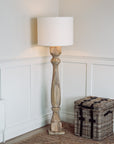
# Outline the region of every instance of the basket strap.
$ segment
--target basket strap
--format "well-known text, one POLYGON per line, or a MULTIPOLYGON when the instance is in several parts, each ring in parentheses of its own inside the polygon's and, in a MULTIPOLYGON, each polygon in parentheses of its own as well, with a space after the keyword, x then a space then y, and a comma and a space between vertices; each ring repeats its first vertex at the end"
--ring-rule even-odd
POLYGON ((80 124, 80 136, 82 136, 83 126, 83 122, 85 119, 83 116, 83 112, 82 107, 84 102, 91 101, 92 99, 96 99, 98 97, 91 97, 90 99, 86 100, 85 100, 79 104, 80 108, 80 118, 79 116, 80 124))
POLYGON ((93 137, 93 124, 96 122, 93 117, 93 110, 91 108, 90 112, 90 115, 91 119, 89 119, 89 122, 91 122, 91 130, 90 133, 92 139, 93 137))
MULTIPOLYGON (((92 139, 93 137, 93 126, 96 121, 94 120, 93 115, 94 104, 99 103, 101 103, 103 101, 108 101, 108 99, 102 99, 99 101, 97 101, 93 103, 90 107, 91 111, 90 109, 90 115, 91 119, 89 119, 89 122, 91 122, 91 130, 90 133, 92 139)), ((106 115, 109 113, 110 113, 109 111, 106 115)))
POLYGON ((85 100, 78 105, 79 106, 83 107, 83 103, 90 101, 94 99, 97 99, 97 97, 90 97, 90 99, 85 100))
POLYGON ((83 117, 83 112, 81 107, 80 109, 80 118, 79 116, 80 124, 80 136, 82 136, 83 125, 83 121, 86 119, 83 117))
POLYGON ((103 101, 107 101, 109 100, 104 98, 99 101, 94 102, 90 107, 90 109, 94 109, 94 105, 97 103, 101 103, 103 101))
POLYGON ((114 112, 112 111, 109 110, 109 111, 104 114, 104 116, 108 116, 107 115, 114 112))

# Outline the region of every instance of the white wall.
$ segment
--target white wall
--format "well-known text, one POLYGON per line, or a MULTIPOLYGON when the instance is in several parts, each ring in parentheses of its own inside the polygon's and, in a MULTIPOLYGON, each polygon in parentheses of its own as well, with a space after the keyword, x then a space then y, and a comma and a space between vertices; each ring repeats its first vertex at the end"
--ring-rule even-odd
MULTIPOLYGON (((0 136, 1 140, 7 140, 23 134, 30 131, 50 123, 51 117, 51 100, 50 93, 51 87, 52 67, 50 63, 50 57, 43 57, 41 58, 34 58, 15 60, 7 62, 1 63, 0 67, 1 71, 1 97, 4 101, 5 109, 4 111, 3 101, 0 101, 0 122, 4 125, 0 125, 0 136)), ((87 58, 72 56, 64 56, 61 58, 62 62, 59 68, 60 68, 61 94, 62 98, 61 111, 61 120, 68 122, 73 123, 74 119, 74 101, 83 97, 92 95, 95 96, 110 98, 114 99, 114 91, 113 87, 114 83, 114 78, 113 74, 114 70, 114 61, 109 59, 87 58)))
POLYGON ((35 57, 45 55, 49 54, 48 53, 47 49, 45 47, 44 49, 36 46, 33 46, 37 43, 36 39, 37 39, 36 31, 37 33, 36 21, 36 17, 41 16, 57 16, 58 14, 58 0, 0 0, 0 46, 0 60, 3 59, 12 59, 20 57, 35 57))
POLYGON ((52 73, 51 65, 49 61, 49 58, 43 57, 45 58, 37 58, 20 60, 16 60, 8 62, 6 62, 0 65, 1 73, 1 97, 4 101, 4 112, 3 109, 3 105, 1 99, 0 102, 0 114, 0 126, 0 141, 3 140, 7 140, 23 134, 25 133, 41 127, 49 123, 50 121, 51 112, 50 97, 51 81, 51 77, 50 73, 52 73))
POLYGON ((26 0, 0 0, 0 21, 1 19, 0 26, 0 40, 1 38, 0 47, 0 59, 5 59, 21 57, 35 57, 44 55, 48 55, 48 49, 39 47, 32 45, 36 44, 36 19, 33 19, 39 16, 58 16, 58 12, 60 16, 74 16, 75 22, 75 41, 74 46, 68 48, 64 48, 63 52, 67 54, 69 53, 77 55, 85 56, 106 57, 114 57, 114 44, 113 39, 114 35, 114 31, 113 27, 114 23, 113 17, 114 9, 114 1, 112 0, 75 0, 26 0))
POLYGON ((59 11, 60 16, 73 16, 75 20, 75 26, 74 24, 75 30, 75 35, 74 46, 68 48, 64 48, 64 54, 66 54, 66 55, 70 53, 71 55, 88 56, 101 57, 105 57, 114 58, 114 39, 113 41, 114 35, 114 27, 113 29, 114 23, 114 1, 112 0, 60 0, 60 4, 59 11))
POLYGON ((50 115, 50 102, 47 100, 50 100, 50 88, 51 80, 50 82, 51 75, 47 77, 48 73, 51 73, 51 67, 49 63, 49 58, 47 63, 46 57, 42 58, 42 56, 46 56, 49 55, 49 49, 47 48, 37 46, 37 17, 44 16, 58 16, 58 12, 59 0, 0 0, 0 141, 9 139, 27 132, 40 127, 48 123, 50 115), (31 58, 26 60, 22 58, 31 58), (35 59, 32 57, 38 57, 35 59))
MULTIPOLYGON (((7 140, 14 137, 40 127, 50 122, 51 109, 50 100, 50 92, 52 71, 52 67, 50 63, 50 57, 42 57, 49 54, 48 48, 39 47, 35 46, 36 42, 36 16, 58 16, 58 0, 8 0, 10 1, 0 0, 0 9, 1 11, 0 16, 1 20, 0 35, 1 42, 0 43, 0 59, 14 59, 9 61, 1 61, 0 66, 0 88, 1 92, 0 97, 0 140, 7 140), (27 59, 22 59, 26 57, 30 57, 27 59), (17 60, 13 58, 20 58, 17 60)), ((84 96, 93 95, 112 98, 114 99, 113 91, 114 79, 113 73, 114 71, 114 59, 98 58, 91 58, 93 57, 113 57, 113 44, 112 40, 113 34, 113 28, 112 30, 113 21, 110 17, 113 12, 113 1, 97 0, 84 0, 60 0, 60 16, 74 16, 75 20, 75 46, 68 48, 63 48, 63 54, 61 66, 61 73, 60 77, 61 81, 62 101, 61 110, 61 119, 65 121, 73 123, 74 117, 74 101, 84 96), (106 15, 106 19, 101 17, 106 15), (76 55, 83 56, 81 57, 76 57, 76 55), (82 57, 84 56, 91 56, 91 57, 82 57), (106 7, 108 11, 105 11, 106 7), (97 24, 93 23, 97 21, 97 24)))
MULTIPOLYGON (((70 56, 63 56, 62 61, 62 79, 61 77, 62 85, 61 84, 62 92, 62 98, 61 115, 61 119, 64 121, 74 124, 74 101, 75 101, 86 96, 96 96, 101 97, 114 99, 114 87, 113 89, 114 83, 114 74, 113 76, 114 70, 114 60, 103 58, 94 58, 70 56)), ((113 120, 113 132, 114 130, 114 118, 113 120)))
POLYGON ((66 47, 62 49, 63 61, 63 75, 62 79, 63 83, 62 88, 63 93, 62 94, 62 101, 63 101, 61 114, 62 120, 73 123, 74 117, 74 101, 82 97, 92 95, 110 98, 114 99, 114 91, 113 87, 114 83, 114 74, 113 76, 114 68, 114 27, 113 29, 114 21, 114 0, 59 0, 59 16, 74 16, 74 45, 70 47, 66 47))

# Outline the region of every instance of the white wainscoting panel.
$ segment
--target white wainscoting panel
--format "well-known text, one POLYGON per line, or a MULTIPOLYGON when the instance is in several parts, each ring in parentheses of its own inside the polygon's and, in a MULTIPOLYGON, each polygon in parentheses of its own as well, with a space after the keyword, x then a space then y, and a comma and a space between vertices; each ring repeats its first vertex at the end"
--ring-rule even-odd
MULTIPOLYGON (((106 63, 100 64, 93 64, 93 68, 92 72, 93 70, 92 85, 92 95, 97 96, 108 98, 114 99, 114 62, 107 64, 107 61, 106 63)), ((113 117, 113 132, 114 130, 114 116, 113 117)), ((114 113, 112 114, 114 115, 114 113)))
POLYGON ((52 74, 51 72, 51 68, 50 64, 35 64, 37 65, 32 65, 31 68, 31 117, 34 121, 34 119, 38 119, 42 117, 44 115, 50 114, 51 108, 50 109, 51 105, 50 100, 51 82, 51 78, 52 74))
POLYGON ((104 97, 110 98, 114 99, 114 65, 93 65, 93 71, 92 86, 92 95, 104 97))
MULTIPOLYGON (((51 90, 52 68, 51 64, 48 57, 41 57, 43 58, 26 59, 16 60, 5 62, 0 65, 1 71, 1 79, 0 77, 1 83, 0 106, 1 107, 2 100, 6 108, 1 108, 0 115, 0 122, 4 125, 0 126, 0 136, 1 140, 7 140, 23 134, 32 130, 42 127, 50 122, 51 113, 51 93, 50 95, 51 90)), ((68 122, 73 123, 74 119, 74 101, 81 98, 86 96, 93 95, 110 98, 114 99, 114 60, 112 59, 81 57, 69 56, 67 57, 62 57, 62 62, 59 68, 60 70, 61 95, 61 120, 68 122)))
POLYGON ((62 61, 63 59, 62 72, 62 78, 61 76, 62 84, 62 102, 61 119, 64 121, 72 123, 74 122, 74 101, 81 98, 85 96, 96 96, 109 98, 114 99, 114 61, 113 59, 103 58, 82 57, 69 56, 63 56, 62 61))
POLYGON ((8 134, 8 137, 10 137, 11 131, 9 134, 7 130, 10 129, 15 128, 15 126, 19 125, 28 121, 29 121, 30 117, 29 111, 30 107, 30 66, 15 66, 13 67, 9 67, 5 68, 4 81, 5 85, 4 83, 5 88, 4 86, 5 92, 4 90, 5 98, 5 108, 6 116, 5 114, 6 122, 5 126, 6 130, 6 139, 8 134))
POLYGON ((4 121, 5 123, 4 114, 4 100, 0 100, 0 142, 2 142, 4 138, 4 130, 5 124, 4 121))
POLYGON ((49 123, 51 114, 50 110, 50 94, 51 78, 52 74, 51 67, 47 58, 43 57, 44 58, 28 59, 27 61, 27 59, 11 61, 4 63, 1 66, 1 98, 4 99, 5 103, 4 118, 5 116, 4 124, 5 122, 3 131, 0 136, 5 136, 2 138, 4 142, 5 141, 7 140, 23 134, 30 131, 41 127, 49 123))
POLYGON ((6 119, 6 128, 14 126, 20 123, 22 123, 28 121, 30 118, 28 109, 30 108, 30 66, 20 66, 18 67, 12 67, 6 68, 5 83, 6 83, 5 87, 6 86, 5 96, 6 102, 6 112, 7 110, 6 119))
POLYGON ((62 107, 61 116, 64 121, 67 121, 72 122, 74 114, 74 102, 75 100, 85 96, 86 94, 86 64, 81 63, 69 62, 63 62, 63 66, 62 70, 63 68, 62 77, 62 107))

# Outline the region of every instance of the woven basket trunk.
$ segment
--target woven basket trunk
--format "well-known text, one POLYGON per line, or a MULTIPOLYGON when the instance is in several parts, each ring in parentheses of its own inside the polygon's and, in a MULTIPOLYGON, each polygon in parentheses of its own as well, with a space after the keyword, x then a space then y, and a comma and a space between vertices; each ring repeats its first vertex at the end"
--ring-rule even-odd
POLYGON ((90 96, 77 101, 75 101, 74 111, 75 113, 75 135, 81 136, 87 138, 91 138, 95 140, 101 140, 113 134, 113 118, 114 104, 114 100, 109 99, 105 99, 96 97, 92 97, 90 96))

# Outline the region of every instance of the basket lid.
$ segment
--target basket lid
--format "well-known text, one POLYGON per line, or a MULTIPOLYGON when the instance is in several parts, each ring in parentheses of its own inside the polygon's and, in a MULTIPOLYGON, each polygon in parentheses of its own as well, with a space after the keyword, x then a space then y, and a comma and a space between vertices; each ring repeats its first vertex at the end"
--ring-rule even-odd
POLYGON ((74 102, 76 106, 85 107, 83 108, 92 109, 98 110, 101 109, 106 109, 110 107, 113 107, 114 109, 114 100, 108 98, 104 98, 92 96, 88 96, 88 97, 83 98, 74 102))

